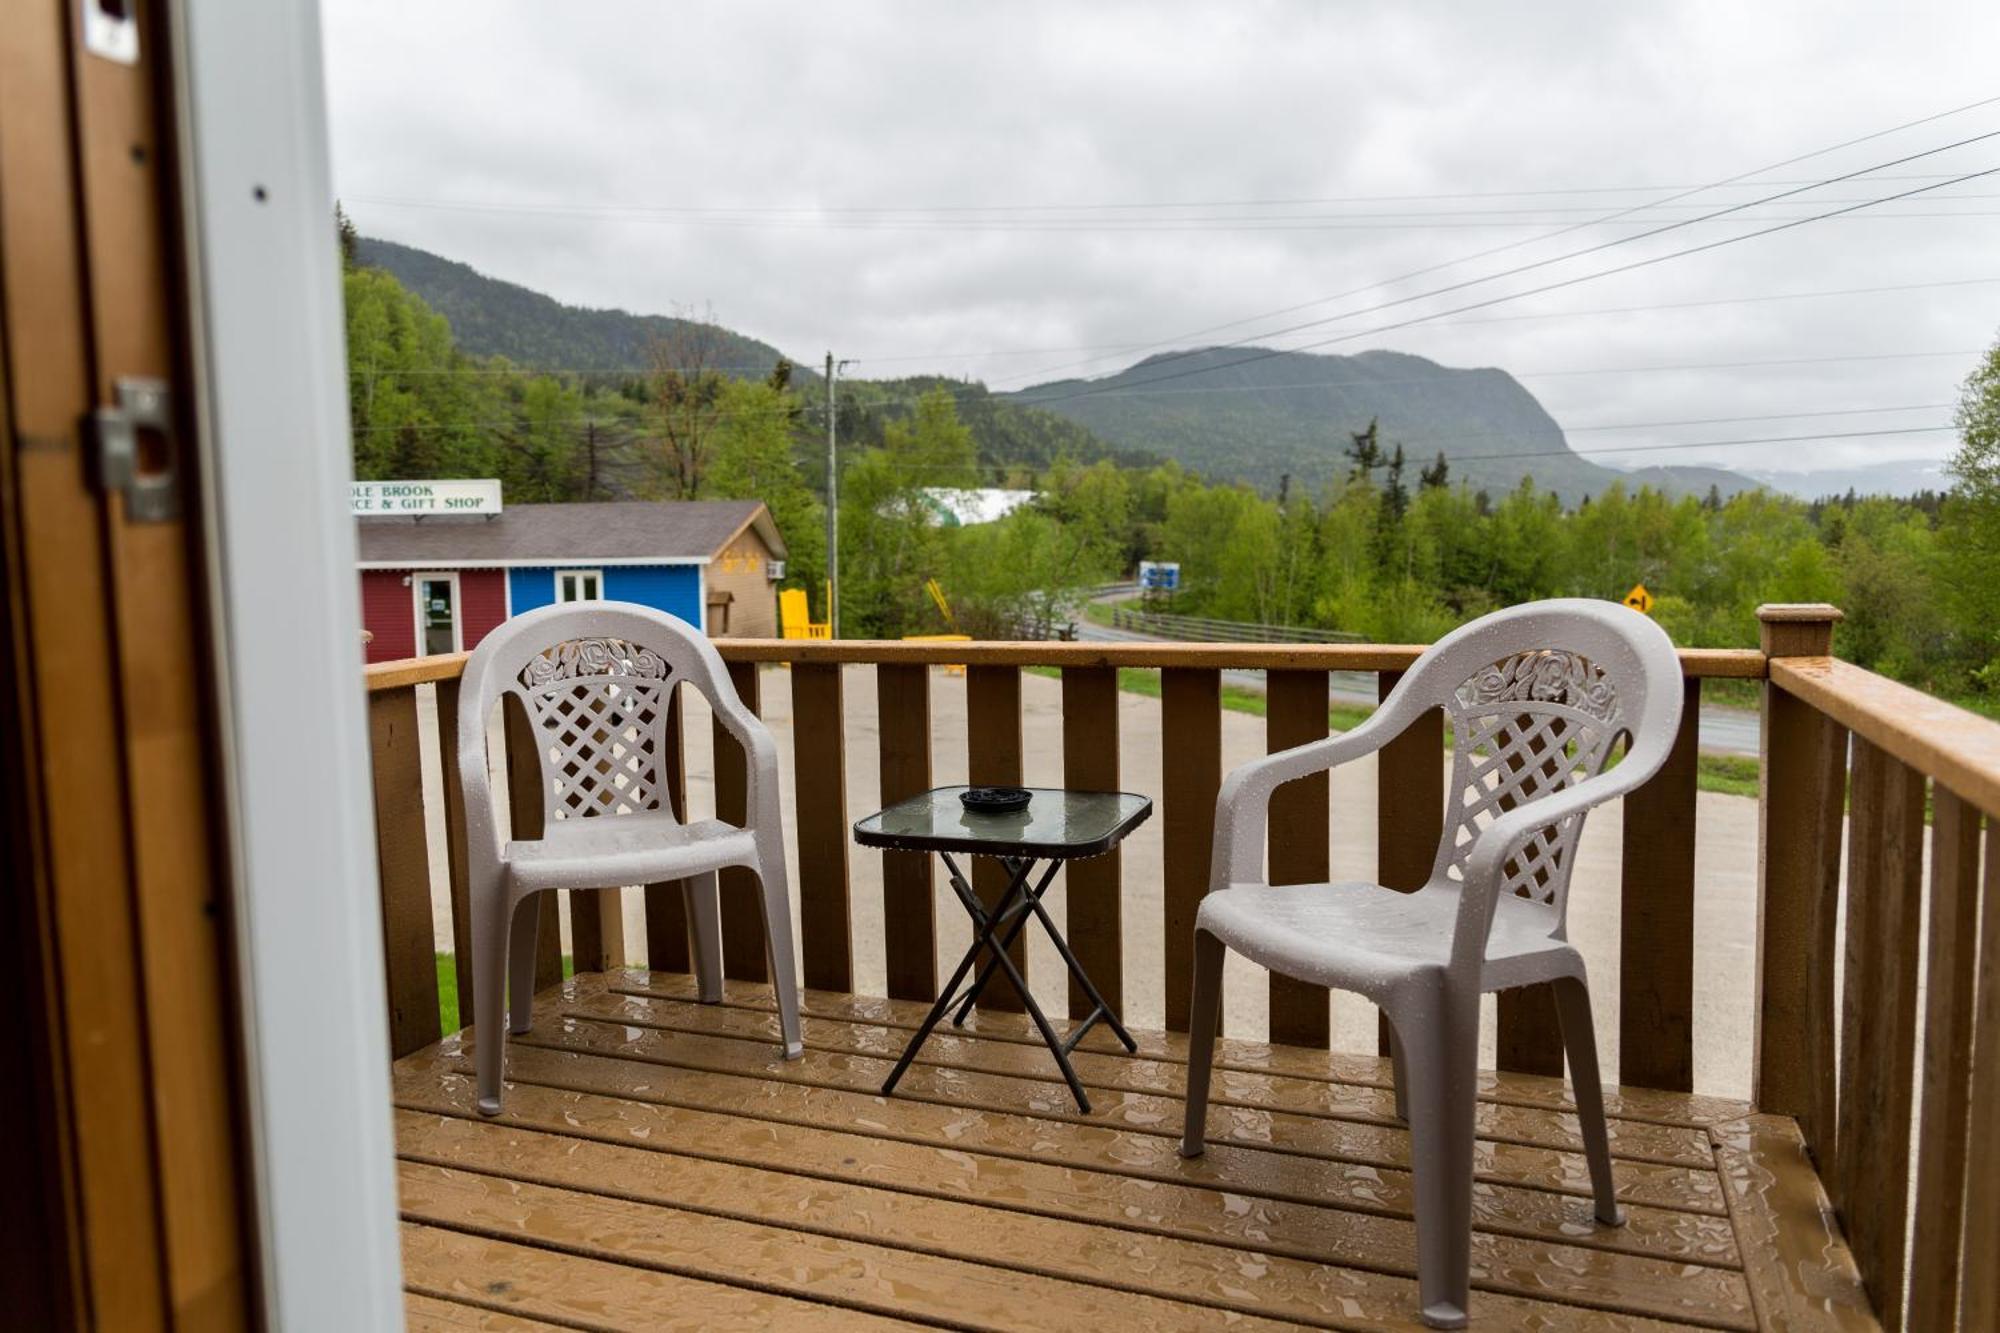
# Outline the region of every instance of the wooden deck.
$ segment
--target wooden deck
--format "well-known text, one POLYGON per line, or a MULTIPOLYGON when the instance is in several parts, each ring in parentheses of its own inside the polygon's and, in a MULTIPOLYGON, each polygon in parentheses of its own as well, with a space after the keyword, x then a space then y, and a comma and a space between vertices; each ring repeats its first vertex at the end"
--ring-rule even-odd
MULTIPOLYGON (((934 1037, 892 1100, 875 1092, 923 1010, 912 1003, 808 992, 804 1059, 779 1061, 767 989, 732 982, 723 1006, 698 1006, 686 976, 626 972, 577 976, 539 998, 534 1029, 510 1043, 507 1114, 492 1122, 476 1116, 469 1044, 457 1035, 396 1063, 394 1089, 411 1329, 862 1327, 875 1324, 1050 1330, 1415 1327, 1414 1243, 1405 1134, 1394 1123, 1386 1062, 1286 1047, 1223 1042, 1207 1156, 1190 1164, 1176 1155, 1186 1039, 1142 1032, 1136 1058, 1092 1034, 1075 1063, 1098 1108, 1082 1117, 1020 1015, 980 1013, 962 1034, 934 1037)), ((1608 1094, 1627 1227, 1607 1230, 1590 1221, 1586 1166, 1559 1081, 1489 1075, 1480 1109, 1474 1328, 1558 1330, 1695 1327, 1754 1330, 1878 1327, 1792 1122, 1715 1099, 1638 1090, 1608 1094)))

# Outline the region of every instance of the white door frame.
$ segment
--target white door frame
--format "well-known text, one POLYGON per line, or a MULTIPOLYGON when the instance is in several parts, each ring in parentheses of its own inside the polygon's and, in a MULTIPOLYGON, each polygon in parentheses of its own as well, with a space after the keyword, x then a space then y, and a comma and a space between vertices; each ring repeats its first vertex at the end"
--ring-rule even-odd
POLYGON ((415 656, 428 656, 426 615, 427 611, 423 604, 422 589, 426 582, 448 582, 451 587, 451 598, 453 641, 451 651, 458 652, 464 649, 463 609, 459 576, 457 571, 436 570, 421 572, 413 571, 410 576, 415 624, 415 656))
POLYGON ((341 283, 334 234, 317 0, 169 5, 190 302, 194 310, 197 429, 212 625, 246 1096, 261 1326, 287 1330, 393 1329, 403 1325, 383 962, 362 663, 355 527, 344 499, 351 479, 341 283))

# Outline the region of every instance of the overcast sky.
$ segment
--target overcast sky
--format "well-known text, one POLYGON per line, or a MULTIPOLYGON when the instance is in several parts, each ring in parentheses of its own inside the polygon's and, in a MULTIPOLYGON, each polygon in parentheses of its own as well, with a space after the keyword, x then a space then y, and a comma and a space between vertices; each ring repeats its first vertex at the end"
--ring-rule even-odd
MULTIPOLYGON (((712 307, 716 319, 810 363, 832 348, 858 376, 940 371, 1010 388, 1057 376, 1106 374, 1153 350, 1238 339, 1287 347, 1339 337, 1328 352, 1384 347, 1516 373, 1584 448, 1942 425, 1973 358, 2000 333, 2000 175, 1416 327, 1366 331, 2000 165, 2000 136, 1522 275, 1353 317, 1352 312, 2000 130, 2000 101, 1606 223, 1598 218, 2000 94, 2000 3, 1408 4, 806 4, 328 0, 323 7, 337 190, 364 233, 424 247, 571 303, 664 313, 712 307), (1922 289, 1745 302, 1740 299, 1919 285, 1922 289), (1612 431, 1592 427, 1748 417, 1772 418, 1612 431), (1256 336, 1309 319, 1330 321, 1273 339, 1256 336), (1355 289, 1465 259, 1387 288, 1355 289)), ((1768 469, 1946 454, 1949 433, 1596 456, 1605 462, 1713 462, 1768 469)))

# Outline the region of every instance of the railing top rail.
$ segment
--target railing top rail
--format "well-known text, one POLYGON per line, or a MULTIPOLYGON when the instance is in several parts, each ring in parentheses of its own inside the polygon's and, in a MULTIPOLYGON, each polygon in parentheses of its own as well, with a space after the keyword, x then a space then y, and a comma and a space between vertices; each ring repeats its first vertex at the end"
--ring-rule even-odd
POLYGON ((395 660, 365 665, 363 670, 367 691, 374 692, 406 688, 421 684, 459 678, 469 655, 466 651, 432 656, 395 660))
MULTIPOLYGON (((971 665, 1093 667, 1401 671, 1412 665, 1425 649, 1423 645, 1319 644, 1125 643, 1026 641, 929 642, 848 640, 725 639, 715 643, 725 661, 845 664, 971 665)), ((371 693, 458 677, 468 654, 458 653, 372 664, 363 669, 371 693)), ((1758 650, 1682 649, 1679 654, 1684 672, 1691 677, 1758 679, 1765 675, 1765 659, 1758 650)))
POLYGON ((1768 666, 1771 684, 1786 691, 1993 816, 2000 817, 2000 723, 1834 657, 1774 657, 1768 666))

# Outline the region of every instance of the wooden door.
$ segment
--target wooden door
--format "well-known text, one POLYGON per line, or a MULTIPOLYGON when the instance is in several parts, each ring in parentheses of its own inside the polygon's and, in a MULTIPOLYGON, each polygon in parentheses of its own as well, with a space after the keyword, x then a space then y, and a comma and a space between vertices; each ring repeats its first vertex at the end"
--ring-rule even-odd
POLYGON ((252 1311, 242 1151, 248 1133, 238 1090, 228 898, 220 851, 210 654, 204 626, 199 489, 191 470, 186 307, 177 282, 172 119, 165 111, 164 28, 154 7, 95 0, 20 0, 0 25, 0 563, 3 567, 5 834, 12 919, 1 923, 0 964, 21 1007, 4 1012, 19 1030, 0 1043, 0 1079, 33 1097, 0 1097, 10 1197, 0 1214, 26 1219, 34 1264, 0 1262, 0 1308, 39 1312, 24 1325, 126 1330, 247 1327, 252 1311), (130 468, 100 455, 98 440, 137 445, 130 468), (129 412, 93 427, 93 415, 122 403, 129 412))

